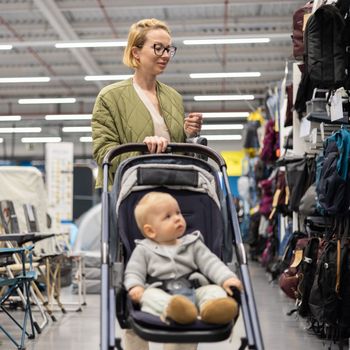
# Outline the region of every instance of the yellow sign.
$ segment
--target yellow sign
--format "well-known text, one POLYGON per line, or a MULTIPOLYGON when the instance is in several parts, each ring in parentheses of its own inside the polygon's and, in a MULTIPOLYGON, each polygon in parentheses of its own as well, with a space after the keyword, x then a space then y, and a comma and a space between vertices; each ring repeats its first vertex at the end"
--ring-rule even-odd
POLYGON ((245 156, 245 154, 244 150, 240 150, 242 151, 222 151, 221 154, 225 161, 227 165, 227 172, 228 176, 241 176, 242 174, 242 163, 245 156))

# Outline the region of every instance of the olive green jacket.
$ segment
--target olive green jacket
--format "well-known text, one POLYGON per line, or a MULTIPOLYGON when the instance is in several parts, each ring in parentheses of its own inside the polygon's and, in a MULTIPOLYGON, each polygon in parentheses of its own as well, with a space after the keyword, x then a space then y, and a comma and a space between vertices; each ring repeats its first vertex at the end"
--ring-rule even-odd
MULTIPOLYGON (((98 177, 96 183, 96 187, 102 187, 102 164, 104 157, 110 149, 118 145, 129 143, 142 143, 146 136, 154 136, 154 130, 152 118, 149 112, 133 87, 132 78, 109 85, 102 89, 96 99, 93 111, 92 122, 93 156, 99 166, 98 177)), ((164 84, 157 81, 157 95, 161 111, 160 112, 164 119, 170 135, 171 142, 184 142, 186 137, 184 131, 184 109, 181 95, 172 88, 164 84)), ((109 185, 112 184, 115 171, 120 162, 128 157, 136 155, 138 153, 126 153, 116 157, 113 161, 109 175, 109 185)))

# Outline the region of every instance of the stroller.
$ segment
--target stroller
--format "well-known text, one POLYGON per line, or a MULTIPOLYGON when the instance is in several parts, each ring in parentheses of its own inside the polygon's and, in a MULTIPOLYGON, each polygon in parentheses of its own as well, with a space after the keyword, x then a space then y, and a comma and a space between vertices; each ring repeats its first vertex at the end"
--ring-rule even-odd
POLYGON ((123 285, 123 276, 125 267, 135 245, 134 240, 143 238, 136 224, 133 213, 135 205, 144 194, 150 191, 170 192, 177 200, 187 224, 187 233, 198 229, 202 233, 206 245, 228 266, 237 273, 245 290, 236 297, 240 301, 246 337, 241 338, 239 350, 248 349, 264 350, 264 347, 247 263, 247 259, 241 236, 236 212, 230 191, 225 161, 220 155, 208 147, 197 144, 178 143, 168 145, 167 152, 160 154, 146 154, 148 150, 146 144, 125 144, 112 149, 105 157, 103 163, 101 267, 101 301, 100 350, 121 349, 120 339, 115 337, 115 321, 117 317, 121 328, 132 328, 137 335, 148 341, 165 343, 216 342, 229 338, 234 322, 224 325, 209 325, 197 320, 194 324, 184 326, 164 323, 157 317, 141 311, 131 302, 123 285), (108 174, 111 160, 117 156, 131 152, 140 152, 139 156, 128 158, 121 163, 116 172, 112 189, 108 190, 108 174), (205 161, 209 157, 211 162, 205 161))

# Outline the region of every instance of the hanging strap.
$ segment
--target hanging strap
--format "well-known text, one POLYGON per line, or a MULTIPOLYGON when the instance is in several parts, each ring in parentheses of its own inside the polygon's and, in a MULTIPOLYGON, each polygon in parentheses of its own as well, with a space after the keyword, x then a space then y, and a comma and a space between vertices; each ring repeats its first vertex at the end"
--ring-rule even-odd
POLYGON ((336 279, 336 283, 335 290, 339 297, 340 288, 340 284, 341 266, 341 241, 338 237, 337 242, 337 266, 336 279))

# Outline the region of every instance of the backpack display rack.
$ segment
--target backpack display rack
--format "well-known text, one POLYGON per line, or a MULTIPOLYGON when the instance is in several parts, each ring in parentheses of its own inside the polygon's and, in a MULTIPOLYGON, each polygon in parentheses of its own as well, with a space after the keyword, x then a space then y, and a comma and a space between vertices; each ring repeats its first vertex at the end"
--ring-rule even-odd
POLYGON ((330 103, 330 99, 332 92, 331 90, 323 89, 319 89, 315 88, 312 96, 311 100, 306 102, 306 118, 310 121, 321 122, 335 124, 349 124, 349 115, 348 111, 350 107, 349 96, 347 99, 346 97, 342 98, 343 112, 343 118, 338 119, 334 121, 331 120, 330 103))

